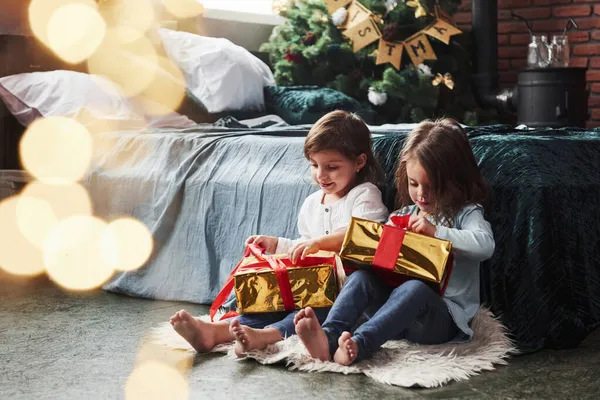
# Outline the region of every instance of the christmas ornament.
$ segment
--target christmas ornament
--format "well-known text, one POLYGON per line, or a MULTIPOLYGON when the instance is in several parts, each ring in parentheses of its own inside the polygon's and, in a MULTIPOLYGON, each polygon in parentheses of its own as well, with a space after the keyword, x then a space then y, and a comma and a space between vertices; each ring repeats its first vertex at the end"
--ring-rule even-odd
POLYGON ((385 25, 382 31, 382 37, 384 41, 390 42, 395 40, 398 32, 397 25, 396 23, 390 23, 392 24, 385 25))
POLYGON ((302 57, 300 54, 296 54, 289 51, 291 50, 287 50, 286 53, 285 60, 292 62, 296 64, 300 64, 302 61, 302 57))
POLYGON ((406 1, 406 5, 412 8, 415 8, 415 18, 419 18, 428 15, 428 13, 424 6, 421 4, 420 0, 409 0, 411 1, 406 1))
POLYGON ((454 86, 454 82, 451 74, 450 73, 446 73, 443 75, 439 73, 437 73, 435 77, 432 81, 433 86, 437 86, 441 84, 442 83, 446 86, 451 90, 453 90, 454 86))
POLYGON ((378 106, 385 104, 387 101, 387 95, 388 94, 379 92, 373 87, 369 87, 368 94, 368 99, 373 105, 378 106))
POLYGON ((307 46, 310 46, 315 44, 317 40, 317 39, 316 35, 312 32, 307 32, 303 39, 303 44, 307 46))
POLYGON ((327 5, 329 13, 331 14, 333 13, 341 7, 344 7, 351 3, 352 3, 353 0, 324 0, 324 1, 327 5))
POLYGON ((417 68, 421 74, 428 76, 432 76, 433 75, 430 67, 424 64, 419 64, 417 68))
POLYGON ((344 7, 337 9, 331 16, 333 24, 337 27, 339 27, 343 25, 346 21, 348 15, 348 11, 344 7))

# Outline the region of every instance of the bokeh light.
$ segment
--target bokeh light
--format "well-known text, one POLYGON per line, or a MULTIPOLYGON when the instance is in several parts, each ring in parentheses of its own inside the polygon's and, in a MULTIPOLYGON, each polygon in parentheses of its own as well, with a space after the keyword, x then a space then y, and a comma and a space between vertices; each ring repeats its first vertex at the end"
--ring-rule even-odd
POLYGON ((17 219, 17 209, 19 202, 19 196, 12 196, 0 202, 0 266, 6 271, 11 274, 25 276, 34 276, 44 272, 44 265, 41 251, 35 247, 33 243, 26 239, 21 232, 17 219))
MULTIPOLYGON (((120 121, 115 119, 101 118, 96 111, 91 112, 86 109, 84 109, 77 115, 76 120, 84 126, 92 136, 93 139, 98 133, 107 132, 113 132, 119 130, 120 121)), ((94 154, 96 151, 96 142, 93 140, 93 144, 94 154)))
POLYGON ((104 171, 117 168, 120 164, 116 161, 113 162, 113 158, 120 156, 119 150, 115 148, 119 141, 119 132, 114 133, 112 132, 105 135, 98 135, 94 136, 94 152, 92 160, 92 164, 93 168, 100 168, 104 171))
POLYGON ((57 9, 53 13, 48 23, 48 41, 51 49, 61 58, 65 61, 74 64, 80 63, 84 61, 94 53, 103 40, 106 30, 106 25, 96 9, 84 4, 68 4, 57 9))
POLYGON ((39 180, 51 184, 62 184, 76 182, 83 177, 90 163, 92 155, 92 141, 89 133, 84 126, 74 120, 62 117, 39 118, 29 126, 22 138, 20 144, 20 151, 22 163, 27 170, 39 180))
POLYGON ((142 266, 148 259, 151 254, 153 246, 153 241, 151 233, 145 225, 138 220, 130 218, 121 218, 110 223, 107 227, 103 235, 103 244, 107 249, 102 253, 112 255, 113 246, 117 246, 116 256, 111 261, 115 270, 126 271, 134 270, 142 266))
POLYGON ((132 27, 124 26, 117 26, 111 27, 107 34, 111 36, 107 39, 113 43, 124 44, 132 43, 140 39, 144 33, 132 27))
POLYGON ((50 47, 48 35, 49 31, 49 23, 55 11, 60 8, 65 6, 74 4, 85 5, 93 9, 97 10, 97 3, 93 0, 32 0, 29 5, 28 11, 28 15, 30 27, 34 35, 43 43, 47 46, 50 47))
POLYGON ((22 235, 39 249, 42 249, 48 234, 53 227, 58 223, 58 219, 54 213, 51 206, 44 200, 36 197, 20 196, 17 202, 16 212, 17 216, 17 224, 22 235))
POLYGON ((189 393, 189 388, 187 378, 175 368, 154 360, 150 360, 139 364, 132 372, 126 381, 125 392, 125 400, 131 400, 168 399, 177 400, 180 399, 188 399, 189 393))
POLYGON ((81 185, 76 183, 61 185, 50 185, 39 181, 35 181, 26 185, 21 194, 21 196, 40 199, 48 203, 58 221, 73 216, 92 216, 92 207, 91 200, 85 188, 81 185))
POLYGON ((128 32, 140 38, 155 22, 156 18, 154 0, 111 0, 102 4, 100 11, 108 26, 112 28, 131 28, 128 32))
POLYGON ((181 19, 190 18, 196 17, 200 15, 204 12, 204 8, 202 4, 196 0, 161 0, 163 4, 169 13, 176 17, 181 19))
POLYGON ((186 87, 184 75, 177 65, 167 58, 159 56, 157 66, 160 70, 151 83, 141 94, 139 98, 141 101, 146 113, 154 115, 165 115, 177 110, 183 101, 186 93, 186 87))
MULTIPOLYGON (((88 290, 99 287, 111 277, 114 271, 109 260, 113 258, 114 254, 104 254, 107 249, 106 241, 102 241, 102 235, 107 225, 104 221, 94 217, 86 216, 74 216, 61 221, 50 231, 43 250, 44 262, 47 272, 51 279, 64 288, 72 290, 88 290)), ((112 249, 112 253, 116 253, 116 249, 112 249)))
MULTIPOLYGON (((141 129, 147 126, 146 121, 142 115, 134 116, 130 114, 128 115, 116 115, 112 118, 107 118, 107 114, 111 114, 109 108, 114 105, 101 103, 99 104, 89 104, 77 113, 76 120, 84 126, 88 130, 92 137, 94 154, 98 153, 97 148, 96 134, 100 133, 115 132, 123 130, 136 129, 141 129)), ((115 93, 123 102, 127 102, 124 94, 120 88, 108 79, 97 75, 89 75, 100 88, 108 93, 115 93)), ((129 107, 128 103, 125 107, 129 107)))
POLYGON ((141 37, 132 42, 126 42, 131 38, 123 37, 122 30, 108 30, 104 40, 97 50, 88 60, 89 73, 104 76, 119 86, 125 96, 135 96, 141 93, 151 85, 158 71, 158 56, 149 38, 141 37))

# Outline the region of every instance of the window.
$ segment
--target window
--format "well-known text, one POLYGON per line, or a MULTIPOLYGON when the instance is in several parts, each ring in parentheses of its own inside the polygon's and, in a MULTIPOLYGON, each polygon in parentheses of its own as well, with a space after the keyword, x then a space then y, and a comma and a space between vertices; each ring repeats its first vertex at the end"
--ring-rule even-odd
POLYGON ((285 20, 273 11, 274 7, 281 4, 283 0, 198 0, 204 5, 205 11, 203 15, 205 18, 232 21, 273 26, 280 24, 285 20))
POLYGON ((200 0, 206 9, 212 9, 259 14, 266 14, 270 15, 274 14, 273 9, 273 3, 279 3, 279 1, 267 0, 200 0))

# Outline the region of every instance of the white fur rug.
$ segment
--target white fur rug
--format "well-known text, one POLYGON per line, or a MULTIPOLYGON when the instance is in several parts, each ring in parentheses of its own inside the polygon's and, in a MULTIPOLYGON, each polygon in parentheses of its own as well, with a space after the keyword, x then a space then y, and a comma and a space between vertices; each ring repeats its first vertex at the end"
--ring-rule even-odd
MULTIPOLYGON (((506 330, 500 322, 495 319, 490 311, 482 308, 474 318, 471 325, 475 333, 472 342, 462 344, 418 345, 403 341, 388 341, 373 358, 345 367, 332 362, 324 362, 310 358, 297 336, 290 337, 261 351, 255 351, 247 356, 263 364, 270 364, 285 362, 290 369, 312 372, 336 372, 346 374, 356 374, 363 373, 378 382, 405 387, 419 386, 428 388, 441 386, 453 380, 460 381, 487 370, 493 370, 496 365, 507 364, 507 359, 511 353, 515 355, 516 349, 506 334, 506 330)), ((171 348, 194 352, 190 345, 177 334, 168 322, 152 330, 151 341, 171 348)), ((212 351, 226 353, 232 358, 236 358, 233 352, 233 343, 215 347, 212 351)))

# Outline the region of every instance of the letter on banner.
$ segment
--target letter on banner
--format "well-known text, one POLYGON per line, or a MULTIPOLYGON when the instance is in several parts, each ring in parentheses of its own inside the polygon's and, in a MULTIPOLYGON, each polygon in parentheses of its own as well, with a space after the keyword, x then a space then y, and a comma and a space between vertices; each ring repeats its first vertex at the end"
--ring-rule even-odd
POLYGON ((352 27, 343 32, 343 35, 347 36, 353 43, 353 51, 356 52, 380 38, 381 34, 375 22, 370 18, 368 18, 359 24, 352 27))
POLYGON ((463 32, 451 24, 441 19, 437 19, 434 23, 424 30, 426 34, 440 40, 441 41, 446 44, 449 44, 451 36, 462 33, 463 32))
POLYGON ((388 42, 381 39, 379 42, 379 44, 376 62, 377 65, 387 63, 389 62, 391 64, 398 70, 400 69, 402 59, 402 55, 404 46, 402 42, 388 42))
POLYGON ((345 29, 349 29, 364 21, 370 17, 371 13, 368 8, 367 8, 358 1, 353 1, 351 5, 348 8, 348 15, 346 20, 344 24, 339 28, 345 29))
POLYGON ((406 41, 405 42, 405 46, 408 53, 414 65, 417 66, 425 60, 436 60, 437 58, 434 51, 425 34, 421 33, 406 41))

